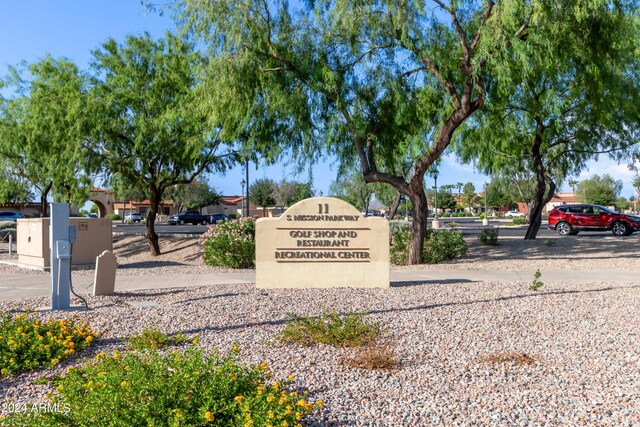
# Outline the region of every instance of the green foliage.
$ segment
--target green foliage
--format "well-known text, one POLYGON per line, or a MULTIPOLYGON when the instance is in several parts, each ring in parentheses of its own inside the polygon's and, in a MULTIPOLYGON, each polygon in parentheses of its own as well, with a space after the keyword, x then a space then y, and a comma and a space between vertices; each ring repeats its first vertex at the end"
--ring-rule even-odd
POLYGON ((499 235, 499 228, 484 228, 481 232, 478 237, 482 244, 486 245, 497 246, 499 245, 498 239, 499 235))
POLYGON ((411 234, 411 223, 406 221, 389 221, 390 229, 390 262, 395 265, 406 265, 407 263, 408 247, 411 234))
POLYGON ((222 131, 216 123, 209 122, 206 113, 197 102, 200 96, 197 66, 201 65, 201 57, 185 39, 167 33, 163 39, 152 40, 149 34, 127 37, 122 45, 111 38, 93 53, 95 74, 91 92, 92 139, 93 159, 97 167, 107 170, 110 178, 122 188, 124 193, 141 192, 149 197, 150 207, 148 218, 151 231, 146 234, 154 255, 160 254, 157 234, 154 230, 155 218, 166 190, 173 185, 190 183, 200 174, 215 170, 224 170, 235 159, 227 145, 220 137, 222 131))
POLYGON ((330 194, 335 197, 345 201, 349 203, 361 211, 367 210, 373 195, 376 190, 376 186, 366 183, 360 171, 353 170, 348 173, 340 175, 331 185, 330 190, 330 194))
POLYGON ((467 253, 468 247, 462 236, 462 232, 450 230, 432 230, 424 246, 424 259, 426 263, 435 264, 460 257, 467 253))
POLYGON ((107 218, 111 219, 113 221, 118 221, 122 219, 118 214, 107 214, 106 217, 107 218))
POLYGON ((140 351, 149 350, 157 350, 168 346, 184 344, 187 341, 197 342, 198 338, 191 338, 187 337, 181 332, 173 337, 170 337, 158 329, 151 329, 145 328, 140 334, 132 336, 128 341, 132 349, 140 351))
POLYGON ((15 230, 16 226, 16 222, 12 221, 0 221, 0 230, 5 230, 10 229, 15 230))
POLYGON ((606 174, 602 176, 595 175, 588 179, 581 181, 578 185, 577 194, 583 203, 587 203, 596 204, 604 206, 614 206, 621 191, 623 186, 622 181, 613 179, 610 175, 606 174))
POLYGON ((52 194, 55 200, 71 201, 81 204, 87 199, 90 183, 90 167, 83 142, 88 118, 85 88, 87 81, 74 63, 46 55, 42 60, 21 68, 10 68, 11 75, 4 78, 0 84, 16 95, 7 99, 0 97, 0 166, 18 179, 13 189, 8 189, 5 184, 0 184, 0 194, 1 198, 24 199, 28 197, 30 187, 36 190, 40 198, 46 202, 46 198, 52 194))
POLYGON ((275 194, 278 185, 272 179, 264 178, 253 182, 249 188, 248 194, 249 200, 255 204, 255 205, 263 208, 263 216, 266 216, 266 208, 275 205, 276 201, 274 194, 275 194))
POLYGON ((534 273, 534 279, 531 284, 530 283, 529 289, 533 291, 536 291, 541 288, 544 284, 543 282, 539 280, 542 274, 541 273, 539 269, 534 273))
POLYGON ((0 322, 0 378, 13 374, 33 370, 44 366, 49 367, 57 365, 59 361, 89 346, 99 335, 91 330, 86 324, 72 319, 49 320, 44 323, 28 313, 23 313, 13 316, 8 314, 3 316, 0 322))
POLYGON ((465 215, 465 217, 471 217, 474 215, 470 212, 466 212, 465 215))
POLYGON ((214 189, 209 186, 206 182, 199 180, 194 180, 193 182, 185 184, 176 184, 168 188, 165 193, 165 197, 173 202, 179 212, 185 209, 199 209, 205 206, 217 205, 221 202, 222 196, 214 189))
MULTIPOLYGON (((426 263, 435 264, 460 257, 467 253, 468 247, 462 236, 462 232, 451 230, 436 230, 430 229, 425 240, 423 256, 426 263)), ((392 241, 390 249, 390 260, 393 265, 406 265, 411 232, 411 228, 406 228, 399 228, 392 233, 392 241)))
POLYGON ((480 219, 484 219, 486 215, 484 212, 482 213, 480 213, 479 218, 480 219))
POLYGON ((548 247, 552 247, 556 245, 556 243, 554 239, 544 239, 544 245, 548 247))
POLYGON ((343 315, 333 312, 329 312, 316 317, 306 317, 292 316, 292 321, 287 324, 280 335, 280 340, 284 342, 295 343, 307 346, 317 344, 327 344, 339 347, 359 347, 365 344, 372 342, 381 331, 379 323, 368 323, 363 320, 362 315, 355 313, 343 315))
POLYGON ((512 222, 514 226, 515 225, 523 225, 528 224, 528 221, 526 217, 514 217, 512 222))
POLYGON ((217 223, 211 227, 201 236, 200 241, 204 248, 204 260, 207 265, 212 266, 231 268, 252 268, 255 264, 255 222, 250 218, 244 218, 238 221, 225 221, 217 223))
POLYGON ((310 403, 296 392, 287 390, 291 380, 270 382, 271 373, 266 363, 250 367, 240 364, 235 350, 222 357, 216 354, 206 355, 203 350, 191 347, 185 351, 161 352, 99 354, 95 360, 77 368, 70 368, 59 378, 53 381, 57 391, 49 399, 49 404, 66 409, 55 412, 44 411, 8 417, 2 425, 43 427, 64 426, 95 426, 97 421, 100 426, 221 426, 237 427, 248 425, 265 426, 269 424, 293 426, 306 415, 320 407, 322 402, 310 403))
POLYGON ((292 181, 286 181, 284 180, 279 183, 274 185, 273 196, 275 205, 281 207, 290 206, 304 199, 313 197, 313 188, 311 183, 303 183, 292 181))

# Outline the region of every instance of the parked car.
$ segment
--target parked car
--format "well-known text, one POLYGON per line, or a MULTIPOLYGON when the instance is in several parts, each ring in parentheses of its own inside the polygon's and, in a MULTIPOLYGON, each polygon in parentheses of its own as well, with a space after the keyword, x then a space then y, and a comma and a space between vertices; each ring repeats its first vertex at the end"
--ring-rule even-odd
POLYGON ((209 218, 209 223, 214 224, 224 221, 228 220, 231 218, 227 215, 223 214, 211 214, 209 218))
POLYGON ((126 222, 136 222, 138 223, 142 221, 142 217, 140 213, 134 212, 132 212, 125 215, 124 220, 126 222))
POLYGON ((21 212, 15 211, 0 211, 0 221, 17 221, 17 219, 25 218, 25 217, 21 212))
POLYGON ((87 218, 99 218, 98 214, 94 213, 89 213, 84 215, 87 218))
POLYGON ((513 210, 506 212, 504 216, 507 217, 525 217, 525 214, 520 212, 516 210, 513 210))
POLYGON ((603 231, 610 230, 615 236, 627 236, 640 229, 640 217, 616 212, 601 205, 579 204, 577 205, 565 205, 557 206, 549 212, 548 228, 557 230, 560 235, 575 235, 582 231, 603 231))
POLYGON ((187 223, 194 224, 194 225, 198 224, 207 225, 210 221, 210 215, 201 215, 198 211, 192 210, 180 212, 176 215, 169 216, 168 223, 171 225, 177 225, 175 224, 183 225, 187 223))

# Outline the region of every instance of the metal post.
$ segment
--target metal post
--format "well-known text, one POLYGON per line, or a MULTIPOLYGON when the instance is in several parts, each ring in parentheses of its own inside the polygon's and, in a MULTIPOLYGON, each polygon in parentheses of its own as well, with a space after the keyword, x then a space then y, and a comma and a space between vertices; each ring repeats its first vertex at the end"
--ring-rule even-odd
POLYGON ((13 237, 11 233, 10 232, 8 236, 9 242, 9 256, 13 256, 12 255, 13 237))
POLYGON ((487 184, 485 181, 484 186, 484 211, 483 226, 488 226, 488 222, 487 201, 487 184))
POLYGON ((50 228, 49 232, 50 252, 51 290, 51 310, 70 309, 70 286, 71 264, 69 214, 70 213, 69 204, 65 203, 50 203, 50 228))

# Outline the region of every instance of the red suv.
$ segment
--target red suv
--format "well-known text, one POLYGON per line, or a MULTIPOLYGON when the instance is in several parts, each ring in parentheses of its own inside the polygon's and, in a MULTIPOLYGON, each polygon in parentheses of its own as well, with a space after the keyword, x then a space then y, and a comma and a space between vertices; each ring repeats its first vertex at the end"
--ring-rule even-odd
POLYGON ((548 228, 557 230, 560 235, 574 235, 581 231, 600 231, 611 230, 614 235, 619 236, 627 236, 636 231, 640 230, 640 217, 618 213, 602 206, 582 204, 580 205, 561 205, 556 207, 549 212, 548 228))

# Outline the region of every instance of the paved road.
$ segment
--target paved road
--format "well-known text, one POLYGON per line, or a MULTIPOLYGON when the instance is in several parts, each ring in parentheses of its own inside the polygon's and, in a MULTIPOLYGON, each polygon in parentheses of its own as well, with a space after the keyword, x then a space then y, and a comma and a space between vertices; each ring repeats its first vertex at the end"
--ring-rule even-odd
MULTIPOLYGON (((482 221, 476 218, 441 218, 441 223, 443 228, 448 228, 450 223, 455 222, 457 229, 462 230, 464 236, 471 236, 479 234, 483 228, 482 221)), ((197 225, 169 225, 165 223, 158 223, 155 228, 158 234, 194 234, 199 235, 203 233, 207 230, 207 226, 197 225)), ((495 227, 500 227, 500 236, 507 237, 524 237, 527 227, 525 226, 508 226, 513 222, 510 220, 490 220, 490 226, 495 227)), ((114 233, 130 234, 145 234, 145 224, 126 224, 114 223, 113 229, 114 233)), ((546 224, 543 224, 537 236, 543 238, 557 236, 555 232, 546 228, 546 224)))

